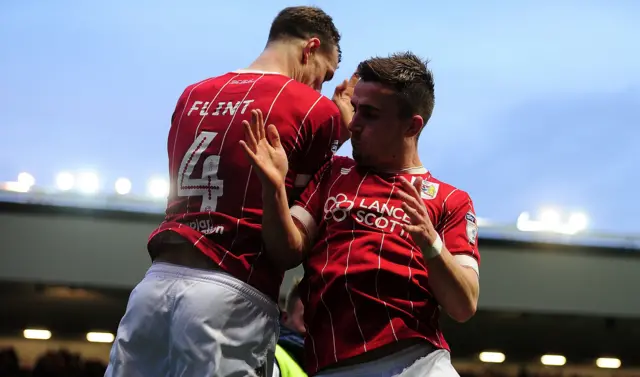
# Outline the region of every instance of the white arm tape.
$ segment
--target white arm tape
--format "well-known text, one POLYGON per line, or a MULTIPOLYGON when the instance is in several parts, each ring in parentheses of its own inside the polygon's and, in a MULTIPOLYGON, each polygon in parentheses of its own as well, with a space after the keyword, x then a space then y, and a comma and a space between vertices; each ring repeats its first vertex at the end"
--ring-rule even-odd
POLYGON ((438 235, 428 250, 423 251, 424 257, 427 259, 431 259, 436 257, 440 255, 442 251, 443 247, 443 243, 442 240, 439 235, 438 235))
POLYGON ((308 239, 312 241, 314 240, 316 235, 317 229, 317 225, 312 215, 304 208, 297 205, 295 205, 290 208, 290 214, 302 224, 306 231, 308 239))
POLYGON ((456 254, 458 255, 454 255, 454 258, 461 266, 470 268, 474 270, 478 275, 479 277, 479 265, 477 260, 473 257, 469 255, 463 254, 456 254))

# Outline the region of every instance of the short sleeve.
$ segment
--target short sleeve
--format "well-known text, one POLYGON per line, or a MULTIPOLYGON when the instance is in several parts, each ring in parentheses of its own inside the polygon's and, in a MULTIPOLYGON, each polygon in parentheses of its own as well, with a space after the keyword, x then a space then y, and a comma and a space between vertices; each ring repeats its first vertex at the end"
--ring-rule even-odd
POLYGON ((290 210, 292 215, 304 228, 310 240, 314 240, 318 230, 319 225, 323 218, 324 214, 324 203, 327 192, 333 165, 334 159, 329 159, 313 177, 300 196, 294 203, 290 210))
POLYGON ((295 175, 293 178, 293 187, 299 189, 307 186, 314 174, 336 153, 340 146, 341 134, 341 117, 338 109, 332 101, 323 96, 303 124, 303 129, 298 136, 303 135, 305 140, 298 140, 295 148, 299 148, 297 152, 296 166, 294 167, 295 175))
POLYGON ((461 265, 472 268, 479 273, 480 256, 478 249, 478 229, 476 216, 472 200, 466 192, 457 190, 444 203, 444 216, 442 224, 439 231, 444 244, 447 249, 461 265))

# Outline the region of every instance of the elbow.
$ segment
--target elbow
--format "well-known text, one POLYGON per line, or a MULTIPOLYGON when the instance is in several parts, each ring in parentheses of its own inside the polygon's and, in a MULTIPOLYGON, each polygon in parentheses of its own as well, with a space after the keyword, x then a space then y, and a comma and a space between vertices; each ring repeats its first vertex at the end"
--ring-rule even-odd
POLYGON ((471 299, 466 302, 456 306, 455 310, 448 311, 449 316, 454 320, 459 323, 464 323, 471 319, 476 313, 477 309, 477 300, 471 299))

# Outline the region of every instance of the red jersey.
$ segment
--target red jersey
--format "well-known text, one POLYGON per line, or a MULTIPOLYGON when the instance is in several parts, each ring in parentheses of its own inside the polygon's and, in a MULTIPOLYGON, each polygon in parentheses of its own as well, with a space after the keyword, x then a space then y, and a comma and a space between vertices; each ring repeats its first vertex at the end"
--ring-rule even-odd
POLYGON ((266 124, 272 123, 277 126, 283 146, 289 157, 290 170, 286 182, 291 196, 297 187, 301 192, 312 177, 339 147, 341 120, 338 108, 332 101, 309 87, 280 74, 250 71, 237 71, 202 81, 187 87, 178 101, 173 117, 168 139, 170 190, 165 220, 150 236, 150 241, 161 232, 168 231, 176 232, 213 260, 226 272, 258 289, 277 302, 283 272, 271 265, 263 250, 261 233, 262 211, 262 199, 261 184, 239 142, 244 139, 243 120, 250 120, 252 109, 262 109, 266 124))
POLYGON ((431 220, 447 248, 458 262, 477 271, 480 259, 477 246, 477 225, 472 202, 468 194, 436 179, 424 168, 398 173, 378 173, 356 166, 352 158, 334 157, 315 177, 291 210, 292 215, 300 221, 314 241, 304 263, 305 275, 300 287, 309 293, 301 295, 305 306, 306 340, 306 364, 312 374, 332 364, 397 341, 412 338, 421 338, 440 348, 449 349, 439 327, 439 305, 429 288, 429 275, 420 250, 399 224, 411 222, 401 207, 401 200, 394 193, 401 189, 400 175, 411 181, 419 176, 423 178, 422 196, 431 220))

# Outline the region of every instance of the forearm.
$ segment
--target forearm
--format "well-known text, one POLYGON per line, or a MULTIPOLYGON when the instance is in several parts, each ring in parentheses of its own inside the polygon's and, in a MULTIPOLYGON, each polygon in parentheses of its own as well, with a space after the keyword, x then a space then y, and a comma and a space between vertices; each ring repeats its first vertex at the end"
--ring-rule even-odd
POLYGON ((305 246, 305 240, 303 235, 296 225, 290 213, 289 205, 286 190, 284 185, 277 188, 263 188, 263 205, 262 236, 265 243, 267 254, 277 264, 284 269, 292 268, 296 266, 301 262, 305 246))
POLYGON ((451 253, 444 246, 440 254, 429 259, 425 258, 429 275, 429 284, 431 289, 439 303, 448 314, 455 320, 459 322, 464 322, 471 318, 475 313, 479 295, 479 287, 477 275, 473 269, 465 267, 459 264, 451 253))

